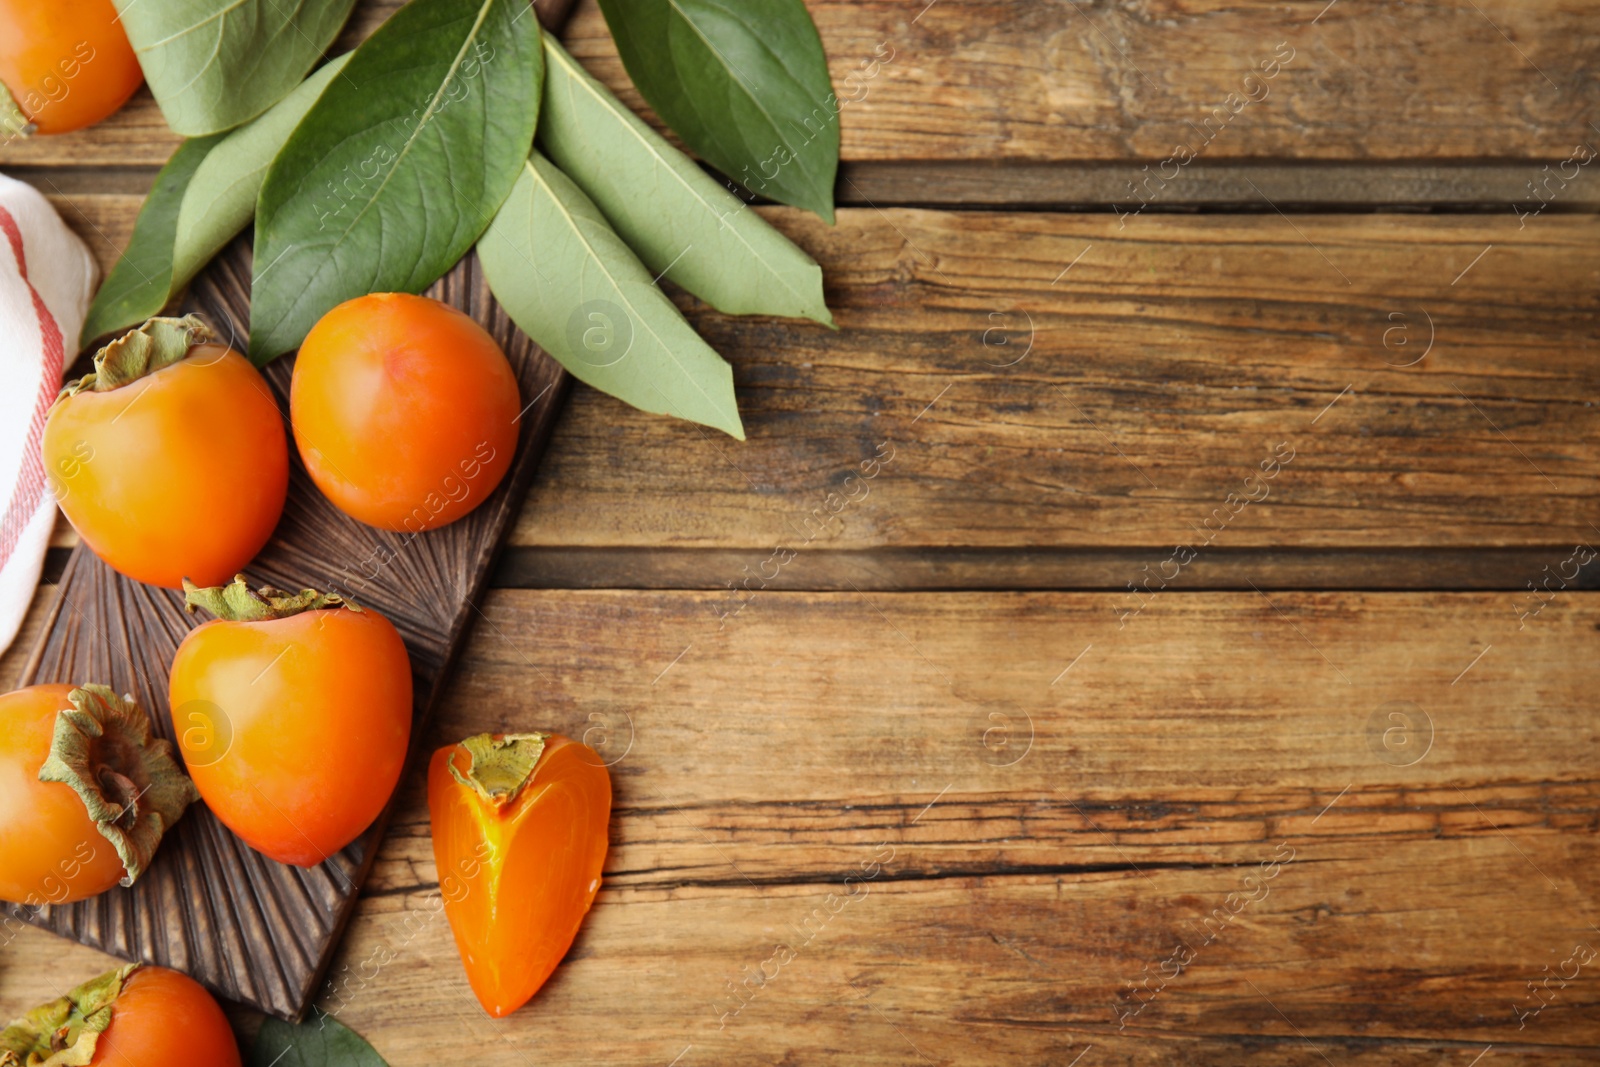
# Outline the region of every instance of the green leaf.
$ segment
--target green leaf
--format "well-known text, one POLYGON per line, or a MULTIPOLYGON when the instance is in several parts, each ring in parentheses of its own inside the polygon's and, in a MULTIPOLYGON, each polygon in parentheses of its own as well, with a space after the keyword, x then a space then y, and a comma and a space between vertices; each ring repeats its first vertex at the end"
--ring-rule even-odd
POLYGON ((248 1067, 387 1067, 386 1063, 365 1040, 328 1014, 315 1013, 305 1023, 292 1024, 270 1017, 264 1021, 247 1060, 248 1067))
POLYGON ((833 190, 839 155, 838 101, 834 95, 820 39, 802 0, 599 0, 629 75, 649 104, 695 153, 753 192, 812 211, 833 223, 833 190))
POLYGON ((159 174, 138 216, 127 248, 94 297, 80 335, 80 348, 87 348, 96 338, 120 328, 141 322, 162 311, 172 291, 174 243, 179 213, 186 191, 199 166, 223 138, 222 134, 183 142, 159 174))
POLYGON ((152 91, 171 129, 183 135, 200 136, 229 129, 262 113, 296 87, 336 37, 354 6, 353 0, 113 0, 152 91))
POLYGON ((411 0, 361 45, 297 127, 269 171, 258 202, 250 354, 258 365, 296 347, 321 315, 345 300, 378 291, 420 292, 444 274, 479 239, 515 182, 531 146, 544 76, 539 26, 526 0, 411 0))
POLYGON ((330 61, 264 114, 228 134, 200 163, 183 197, 176 228, 171 289, 177 291, 250 222, 268 168, 296 126, 348 60, 348 54, 330 61))
POLYGON ((534 153, 477 249, 487 282, 514 322, 579 379, 645 411, 668 414, 720 429, 740 440, 744 438, 733 389, 731 367, 703 341, 654 282, 650 272, 575 184, 539 153, 534 153))
POLYGON ((268 166, 298 122, 345 63, 347 56, 329 62, 263 115, 232 132, 184 142, 160 174, 140 213, 128 248, 95 297, 80 337, 82 348, 104 334, 153 317, 225 245, 249 223, 268 166))
POLYGON ((580 66, 558 43, 547 37, 545 98, 538 138, 544 151, 595 203, 653 274, 664 276, 725 313, 805 317, 832 326, 822 291, 822 271, 813 260, 749 209, 747 205, 661 137, 580 66))

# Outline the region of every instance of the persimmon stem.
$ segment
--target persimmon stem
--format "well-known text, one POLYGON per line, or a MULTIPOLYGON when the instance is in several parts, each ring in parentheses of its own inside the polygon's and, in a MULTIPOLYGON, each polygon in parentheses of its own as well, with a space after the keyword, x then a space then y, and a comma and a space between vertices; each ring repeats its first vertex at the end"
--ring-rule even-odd
POLYGON ((523 734, 482 734, 467 738, 458 745, 465 750, 471 762, 465 772, 457 768, 455 754, 447 762, 450 773, 459 783, 474 790, 484 800, 499 807, 511 804, 530 781, 544 749, 549 734, 527 733, 523 734))
POLYGON ((57 400, 85 391, 106 392, 122 387, 183 360, 195 346, 215 341, 215 336, 209 326, 195 314, 180 318, 154 317, 103 346, 94 357, 94 370, 64 387, 58 395, 57 400))
POLYGON ((239 622, 259 621, 287 618, 306 611, 342 608, 359 612, 360 608, 338 594, 325 593, 308 588, 292 593, 265 585, 252 590, 242 573, 226 586, 202 588, 184 578, 185 610, 191 613, 197 608, 203 608, 218 619, 239 622))
POLYGON ((4 85, 0 85, 0 135, 8 139, 19 137, 25 138, 36 132, 36 127, 29 119, 11 93, 4 85))
POLYGON ((143 964, 132 963, 89 980, 61 997, 35 1008, 0 1031, 0 1067, 21 1067, 37 1063, 91 1064, 99 1036, 110 1024, 113 1005, 128 977, 143 964))

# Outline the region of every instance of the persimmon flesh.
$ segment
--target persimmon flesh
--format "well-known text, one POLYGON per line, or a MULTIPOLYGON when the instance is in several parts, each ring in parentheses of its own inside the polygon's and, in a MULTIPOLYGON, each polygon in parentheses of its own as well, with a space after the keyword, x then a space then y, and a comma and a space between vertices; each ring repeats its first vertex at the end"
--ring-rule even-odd
POLYGON ((597 893, 608 845, 611 787, 608 771, 594 750, 560 735, 480 735, 437 751, 429 764, 428 797, 434 849, 444 905, 470 985, 486 1012, 498 1019, 518 1009, 537 992, 569 949, 597 893), (518 758, 513 745, 541 745, 525 766, 509 770, 496 762, 518 758))
POLYGON ((26 118, 43 134, 65 133, 99 122, 119 109, 142 83, 143 74, 111 0, 0 0, 0 79, 26 118))
POLYGON ((517 380, 499 344, 476 322, 461 311, 430 298, 400 293, 378 293, 347 301, 327 313, 309 332, 296 357, 290 396, 291 420, 297 448, 314 483, 341 511, 370 526, 415 534, 454 522, 481 504, 509 470, 518 440, 520 406, 517 380))

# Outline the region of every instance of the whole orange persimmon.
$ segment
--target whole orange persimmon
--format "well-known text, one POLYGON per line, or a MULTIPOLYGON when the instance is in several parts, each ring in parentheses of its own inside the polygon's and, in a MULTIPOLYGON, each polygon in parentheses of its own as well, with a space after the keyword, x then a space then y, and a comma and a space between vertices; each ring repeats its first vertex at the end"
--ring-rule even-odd
POLYGON ((171 743, 153 737, 148 716, 136 703, 101 685, 43 684, 0 695, 0 899, 35 908, 81 900, 134 881, 150 861, 162 835, 198 795, 173 758, 171 743))
POLYGON ((143 75, 111 0, 0 0, 0 80, 24 115, 43 135, 68 132, 100 121, 118 110, 141 84, 143 75))
POLYGON ((483 328, 463 312, 430 298, 400 293, 378 293, 347 301, 327 313, 310 331, 296 357, 290 396, 291 420, 297 447, 311 479, 336 507, 357 520, 383 529, 417 533, 454 522, 484 502, 509 469, 517 443, 520 406, 517 380, 501 348, 483 328))
POLYGON ((41 1006, 5 1028, 8 1049, 0 1050, 0 1062, 85 1064, 96 1067, 239 1067, 241 1059, 233 1032, 219 1004, 202 986, 183 974, 163 967, 131 964, 88 981, 53 1002, 41 1006), (109 1021, 102 1030, 95 1022, 109 1009, 109 1021))
POLYGON ((106 346, 95 358, 95 371, 68 386, 50 410, 42 441, 42 457, 50 486, 62 510, 85 543, 112 568, 138 581, 180 590, 185 577, 207 587, 226 582, 255 556, 269 539, 284 507, 288 481, 287 439, 276 403, 262 375, 239 353, 216 342, 201 319, 153 319, 106 346))
POLYGON ((608 770, 593 749, 558 734, 479 735, 435 751, 428 771, 428 801, 434 850, 444 907, 473 992, 489 1015, 500 1018, 518 1009, 536 993, 568 951, 598 891, 607 848, 612 793, 608 770))
POLYGON ((278 862, 305 867, 321 863, 357 838, 383 811, 401 775, 412 722, 412 678, 408 653, 395 627, 380 614, 309 589, 292 594, 269 588, 250 590, 242 577, 223 589, 187 588, 187 604, 205 608, 218 618, 196 628, 180 643, 170 670, 169 692, 174 726, 188 770, 211 811, 247 844, 278 862))

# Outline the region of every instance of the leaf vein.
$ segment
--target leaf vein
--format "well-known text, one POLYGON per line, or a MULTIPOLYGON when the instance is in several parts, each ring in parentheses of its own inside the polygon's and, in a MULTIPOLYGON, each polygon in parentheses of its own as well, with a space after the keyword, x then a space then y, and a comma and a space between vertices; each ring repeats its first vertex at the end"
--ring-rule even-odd
POLYGON ((621 284, 608 269, 598 251, 579 227, 576 220, 561 201, 555 191, 538 172, 530 159, 525 165, 528 171, 560 212, 575 236, 587 251, 590 258, 605 277, 629 311, 635 315, 641 325, 657 343, 661 349, 701 395, 713 411, 719 410, 719 405, 703 388, 696 377, 679 360, 668 343, 654 328, 647 317, 635 305, 621 284))

